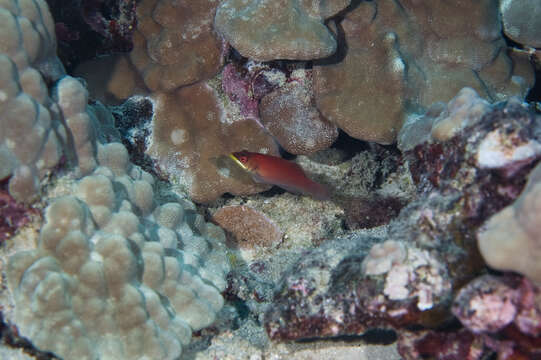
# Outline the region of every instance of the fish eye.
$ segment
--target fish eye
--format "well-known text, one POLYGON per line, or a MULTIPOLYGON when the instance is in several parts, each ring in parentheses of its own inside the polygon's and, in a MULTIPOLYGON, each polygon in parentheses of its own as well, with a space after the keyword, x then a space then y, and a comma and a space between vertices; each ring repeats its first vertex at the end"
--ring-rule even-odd
POLYGON ((239 159, 239 161, 243 162, 241 163, 246 163, 248 159, 247 156, 240 156, 239 159))

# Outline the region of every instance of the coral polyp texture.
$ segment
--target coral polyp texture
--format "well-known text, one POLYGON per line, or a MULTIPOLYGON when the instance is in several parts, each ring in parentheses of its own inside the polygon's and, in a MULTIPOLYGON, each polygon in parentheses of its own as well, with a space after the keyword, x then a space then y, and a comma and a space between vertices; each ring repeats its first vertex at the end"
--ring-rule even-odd
POLYGON ((491 0, 474 2, 455 2, 435 1, 429 2, 407 1, 399 3, 385 1, 362 2, 343 19, 339 24, 344 33, 346 49, 338 51, 335 61, 323 61, 314 65, 314 76, 316 103, 323 116, 355 138, 387 144, 394 141, 406 115, 427 108, 434 102, 450 100, 462 88, 468 86, 473 88, 485 98, 499 100, 513 94, 525 95, 533 80, 532 68, 527 59, 510 57, 507 53, 505 43, 501 35, 496 8, 491 0))
POLYGON ((185 200, 160 203, 156 201, 153 177, 128 162, 126 149, 120 143, 101 144, 98 155, 99 165, 94 172, 78 181, 68 195, 52 200, 45 213, 45 223, 40 232, 37 249, 18 252, 10 258, 7 271, 9 287, 13 290, 15 303, 14 319, 21 334, 31 339, 39 349, 52 352, 64 358, 107 359, 132 358, 143 359, 154 358, 175 359, 180 355, 182 347, 190 341, 191 333, 212 323, 223 302, 220 292, 225 286, 225 274, 229 269, 223 248, 224 233, 214 225, 205 223, 195 212, 192 204, 185 200))
POLYGON ((215 26, 218 32, 236 49, 244 56, 260 61, 267 61, 276 59, 307 60, 327 57, 335 52, 337 45, 335 37, 324 24, 324 21, 349 5, 349 0, 332 1, 326 0, 252 0, 248 1, 240 0, 226 0, 219 5, 215 19, 215 26))
POLYGON ((315 106, 315 102, 313 97, 311 72, 298 70, 291 73, 291 78, 295 79, 266 95, 262 99, 259 107, 261 120, 266 129, 273 135, 284 149, 293 154, 309 154, 330 147, 338 136, 338 128, 323 118, 315 106))

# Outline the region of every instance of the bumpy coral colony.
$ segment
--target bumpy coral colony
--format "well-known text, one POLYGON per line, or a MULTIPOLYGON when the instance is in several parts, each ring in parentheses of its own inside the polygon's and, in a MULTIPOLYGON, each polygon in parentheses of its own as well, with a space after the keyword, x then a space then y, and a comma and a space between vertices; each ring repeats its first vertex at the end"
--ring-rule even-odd
POLYGON ((6 284, 0 288, 0 358, 125 359, 306 359, 340 358, 469 359, 541 359, 541 125, 540 106, 541 42, 541 5, 535 1, 511 0, 447 1, 443 0, 363 1, 339 0, 96 0, 65 2, 53 0, 0 0, 0 270, 6 284), (285 341, 344 337, 354 340, 336 346, 278 345, 285 341), (390 344, 377 356, 368 336, 373 329, 385 329, 375 342, 390 344))

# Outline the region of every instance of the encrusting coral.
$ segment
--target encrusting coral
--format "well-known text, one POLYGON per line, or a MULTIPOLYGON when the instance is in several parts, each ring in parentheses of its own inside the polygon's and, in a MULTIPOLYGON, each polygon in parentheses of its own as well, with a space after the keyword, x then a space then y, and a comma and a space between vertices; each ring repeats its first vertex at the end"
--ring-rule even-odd
POLYGON ((232 235, 231 243, 240 248, 271 247, 280 244, 283 234, 279 227, 263 213, 251 207, 243 205, 234 205, 232 206, 225 206, 216 211, 212 216, 212 220, 226 231, 232 235))
POLYGON ((143 0, 137 6, 137 29, 134 35, 134 48, 129 56, 130 61, 142 77, 146 86, 152 91, 170 91, 174 89, 215 75, 221 67, 220 56, 221 44, 218 38, 212 31, 212 23, 218 2, 213 0, 201 0, 195 1, 183 0, 179 1, 169 0, 143 0))
POLYGON ((214 15, 218 2, 213 0, 190 1, 186 0, 177 1, 171 0, 144 0, 137 3, 135 16, 137 25, 133 32, 133 48, 128 55, 118 54, 114 56, 98 58, 81 64, 75 72, 87 79, 91 91, 98 99, 118 102, 136 94, 161 93, 169 93, 180 87, 211 78, 219 72, 222 66, 222 42, 212 28, 214 15))

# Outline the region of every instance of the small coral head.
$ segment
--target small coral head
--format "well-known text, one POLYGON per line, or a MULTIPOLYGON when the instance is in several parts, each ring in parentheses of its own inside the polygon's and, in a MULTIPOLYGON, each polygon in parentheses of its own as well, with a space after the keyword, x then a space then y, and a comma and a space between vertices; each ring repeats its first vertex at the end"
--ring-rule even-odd
POLYGON ((249 171, 250 169, 249 164, 250 154, 248 151, 244 150, 242 150, 244 151, 236 152, 229 154, 229 157, 242 168, 249 171))

